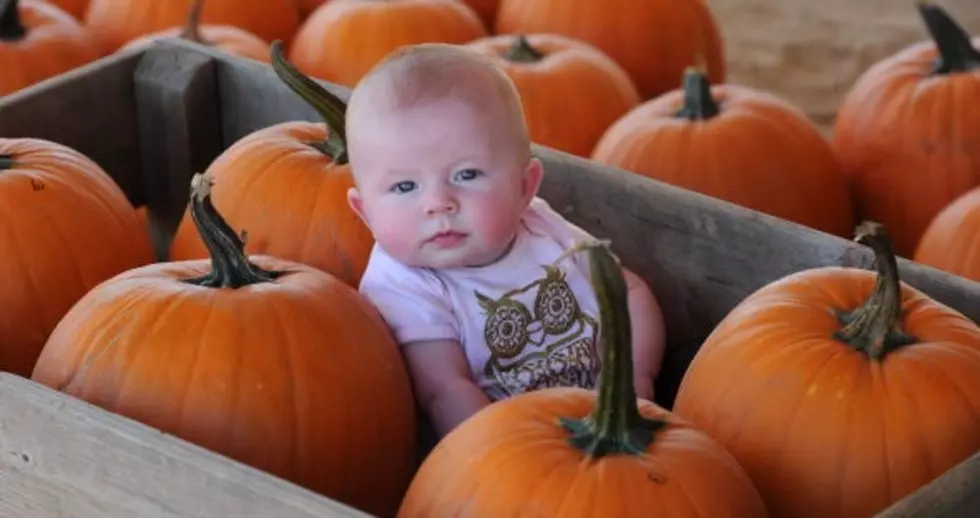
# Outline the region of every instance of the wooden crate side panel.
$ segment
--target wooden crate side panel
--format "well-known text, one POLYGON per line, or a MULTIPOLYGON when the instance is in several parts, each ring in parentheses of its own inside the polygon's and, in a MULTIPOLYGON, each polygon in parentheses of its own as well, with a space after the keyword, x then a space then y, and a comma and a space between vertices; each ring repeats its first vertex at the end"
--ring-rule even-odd
POLYGON ((99 517, 104 518, 171 517, 222 518, 232 517, 288 517, 293 518, 364 517, 368 515, 282 480, 156 430, 16 376, 0 372, 0 491, 0 516, 9 517, 99 517))
POLYGON ((972 457, 957 465, 916 492, 895 504, 876 516, 876 518, 971 518, 980 516, 980 452, 976 452, 972 457))
POLYGON ((0 98, 0 136, 8 138, 30 137, 50 140, 70 147, 86 155, 100 165, 120 186, 133 204, 143 204, 143 191, 140 183, 141 169, 133 80, 133 74, 142 56, 142 51, 129 51, 109 56, 9 95, 0 98))

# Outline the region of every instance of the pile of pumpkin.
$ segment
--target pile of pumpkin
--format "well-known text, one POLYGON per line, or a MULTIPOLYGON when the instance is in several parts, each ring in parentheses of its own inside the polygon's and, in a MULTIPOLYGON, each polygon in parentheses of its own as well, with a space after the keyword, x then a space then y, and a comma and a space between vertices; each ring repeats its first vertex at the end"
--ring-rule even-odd
MULTIPOLYGON (((612 0, 582 1, 563 18, 555 0, 503 0, 482 19, 461 2, 429 0, 427 27, 455 24, 463 43, 500 58, 522 92, 535 139, 550 146, 849 237, 857 215, 886 223, 860 225, 856 236, 876 254, 878 272, 828 267, 790 275, 751 294, 717 326, 689 367, 672 413, 634 397, 631 379, 628 318, 621 279, 608 249, 591 246, 594 281, 602 303, 605 367, 598 392, 550 388, 492 405, 446 437, 415 472, 415 417, 411 389, 399 352, 382 321, 354 289, 367 261, 372 236, 346 206, 345 194, 352 181, 344 159, 343 103, 306 75, 350 85, 370 65, 405 39, 379 46, 326 44, 324 39, 369 32, 318 25, 334 20, 391 27, 383 16, 400 16, 410 37, 422 38, 410 1, 329 0, 307 17, 285 49, 276 43, 260 52, 286 84, 320 113, 325 123, 289 122, 261 129, 231 145, 191 186, 191 204, 171 243, 169 262, 154 263, 144 224, 110 177, 88 158, 59 144, 31 139, 0 139, 0 197, 18 224, 6 226, 5 249, 17 251, 0 259, 0 367, 257 467, 379 516, 645 516, 656 510, 669 516, 868 516, 902 498, 980 449, 980 327, 900 281, 888 228, 898 253, 911 253, 932 217, 941 211, 921 242, 968 264, 977 194, 946 204, 975 185, 970 113, 952 111, 954 101, 971 94, 980 59, 963 32, 935 5, 919 5, 935 41, 910 48, 872 67, 844 101, 833 142, 826 142, 801 113, 772 95, 723 82, 720 45, 707 9, 694 0, 673 3, 689 35, 671 43, 641 24, 658 17, 655 1, 617 10, 612 0), (580 24, 623 12, 649 44, 644 52, 602 46, 604 33, 580 24), (677 62, 644 63, 641 57, 669 44, 677 62), (335 55, 303 54, 303 34, 335 55), (335 59, 359 59, 356 65, 310 69, 335 59)), ((85 22, 91 26, 101 13, 137 16, 136 0, 91 0, 85 22)), ((103 38, 114 25, 134 32, 115 37, 114 48, 138 44, 160 27, 108 19, 103 38)), ((32 0, 20 0, 23 21, 0 9, 0 32, 30 29, 32 0)), ((187 36, 215 42, 197 3, 187 36)), ((254 32, 274 39, 300 23, 254 32)), ((248 16, 249 23, 278 24, 270 6, 268 16, 248 16)), ((221 1, 209 0, 203 14, 219 16, 221 1)), ((452 42, 445 32, 430 38, 452 42)))

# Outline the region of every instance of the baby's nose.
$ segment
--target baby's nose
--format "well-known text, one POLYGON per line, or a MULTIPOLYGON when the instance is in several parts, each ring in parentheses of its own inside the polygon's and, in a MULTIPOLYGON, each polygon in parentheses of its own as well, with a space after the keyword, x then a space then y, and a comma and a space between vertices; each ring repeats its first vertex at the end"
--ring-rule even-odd
POLYGON ((456 212, 458 209, 458 204, 455 199, 449 196, 441 196, 432 198, 427 204, 426 212, 431 215, 435 214, 452 213, 456 212))

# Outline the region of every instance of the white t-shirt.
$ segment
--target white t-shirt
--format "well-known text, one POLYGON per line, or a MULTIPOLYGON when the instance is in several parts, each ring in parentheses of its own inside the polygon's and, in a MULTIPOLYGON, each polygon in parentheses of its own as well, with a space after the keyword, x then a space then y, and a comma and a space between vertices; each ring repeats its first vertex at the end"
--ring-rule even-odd
POLYGON ((474 379, 492 401, 537 389, 556 386, 595 387, 600 367, 598 352, 599 328, 596 296, 590 282, 587 256, 584 251, 566 257, 559 264, 553 264, 572 244, 595 239, 557 214, 543 199, 534 198, 525 212, 513 246, 506 256, 488 266, 439 269, 409 267, 395 260, 375 244, 360 284, 360 292, 378 308, 399 343, 408 344, 415 341, 449 339, 458 341, 468 361, 474 379))

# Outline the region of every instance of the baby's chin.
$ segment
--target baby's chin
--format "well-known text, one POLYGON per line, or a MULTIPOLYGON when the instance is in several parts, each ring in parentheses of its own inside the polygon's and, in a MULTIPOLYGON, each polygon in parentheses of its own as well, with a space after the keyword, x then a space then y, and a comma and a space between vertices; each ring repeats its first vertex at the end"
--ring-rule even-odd
POLYGON ((436 252, 417 254, 412 257, 400 258, 396 256, 395 259, 407 265, 419 268, 441 269, 472 268, 486 266, 495 262, 497 254, 489 254, 484 251, 460 250, 441 250, 436 252))

